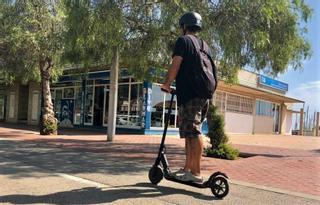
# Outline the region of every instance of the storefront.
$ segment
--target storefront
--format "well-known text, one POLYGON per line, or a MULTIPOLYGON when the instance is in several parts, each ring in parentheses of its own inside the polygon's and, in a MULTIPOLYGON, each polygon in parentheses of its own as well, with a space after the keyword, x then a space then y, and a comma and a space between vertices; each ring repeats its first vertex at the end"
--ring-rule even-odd
MULTIPOLYGON (((212 102, 217 106, 220 113, 224 115, 225 121, 225 128, 228 133, 242 133, 291 134, 292 126, 292 113, 289 109, 293 103, 304 103, 302 101, 284 96, 288 89, 288 84, 252 72, 241 70, 238 75, 239 83, 234 85, 229 85, 220 81, 212 102)), ((85 127, 103 129, 107 129, 108 117, 109 87, 109 71, 91 71, 85 74, 66 74, 60 77, 59 81, 52 85, 52 96, 55 113, 61 127, 85 127)), ((158 83, 143 82, 137 81, 122 68, 119 78, 116 125, 118 131, 151 134, 162 134, 166 114, 168 110, 171 96, 161 91, 158 83)), ((35 83, 29 83, 29 92, 25 92, 26 86, 15 86, 4 93, 0 93, 0 119, 15 122, 26 118, 26 113, 18 110, 28 110, 28 124, 38 124, 40 112, 40 86, 35 83), (23 93, 29 93, 28 99, 25 97, 23 93), (27 100, 21 100, 22 96, 27 100), (28 108, 25 104, 29 104, 28 108)), ((179 126, 177 102, 175 97, 169 123, 168 134, 177 134, 179 126)))
POLYGON ((291 134, 292 126, 292 112, 289 110, 293 104, 298 103, 303 107, 303 101, 285 96, 285 94, 288 90, 288 84, 275 80, 271 78, 248 71, 243 70, 238 73, 239 84, 229 85, 221 81, 216 92, 213 100, 215 105, 218 106, 220 112, 224 115, 225 121, 225 128, 228 133, 269 134, 291 134))
MULTIPOLYGON (((55 113, 61 127, 86 126, 99 128, 107 127, 108 119, 109 87, 109 71, 99 71, 95 72, 91 72, 85 77, 81 79, 71 76, 62 76, 58 83, 57 83, 52 86, 52 95, 55 113)), ((117 128, 123 128, 141 131, 144 126, 144 97, 143 93, 144 83, 136 81, 124 71, 120 75, 118 90, 117 109, 117 118, 116 120, 117 128)))

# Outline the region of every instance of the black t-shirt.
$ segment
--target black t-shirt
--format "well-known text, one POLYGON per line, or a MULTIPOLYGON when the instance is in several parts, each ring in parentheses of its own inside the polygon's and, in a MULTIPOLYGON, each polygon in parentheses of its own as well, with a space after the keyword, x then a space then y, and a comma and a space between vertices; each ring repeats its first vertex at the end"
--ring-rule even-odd
MULTIPOLYGON (((193 70, 195 66, 196 50, 193 45, 192 40, 187 36, 182 36, 177 39, 172 57, 177 56, 181 56, 183 59, 178 73, 176 77, 176 84, 177 96, 178 106, 184 104, 190 100, 194 98, 198 97, 197 93, 194 89, 189 79, 190 71, 192 68, 193 70)), ((200 47, 202 45, 202 41, 198 38, 199 43, 200 47)), ((208 54, 211 54, 210 50, 208 54)))

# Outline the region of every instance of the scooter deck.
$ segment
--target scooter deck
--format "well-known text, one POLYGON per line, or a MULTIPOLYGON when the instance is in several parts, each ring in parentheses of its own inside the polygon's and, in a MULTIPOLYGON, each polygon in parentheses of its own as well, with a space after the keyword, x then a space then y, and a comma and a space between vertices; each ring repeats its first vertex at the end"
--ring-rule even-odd
POLYGON ((176 182, 187 185, 199 188, 208 188, 208 181, 204 181, 203 183, 192 182, 188 181, 184 181, 177 179, 176 178, 171 176, 166 175, 164 176, 165 178, 166 179, 170 181, 176 182))

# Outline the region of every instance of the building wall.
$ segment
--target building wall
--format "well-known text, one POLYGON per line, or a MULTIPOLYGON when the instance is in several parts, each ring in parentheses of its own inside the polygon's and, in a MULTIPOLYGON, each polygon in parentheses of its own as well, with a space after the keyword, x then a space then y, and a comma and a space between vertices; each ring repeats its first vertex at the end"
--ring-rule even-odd
POLYGON ((27 123, 31 125, 38 125, 39 123, 40 109, 41 95, 40 91, 40 87, 39 83, 31 82, 29 84, 29 89, 28 112, 28 121, 27 123))
POLYGON ((19 97, 18 99, 19 93, 19 85, 17 84, 13 84, 15 85, 10 86, 7 93, 7 101, 6 108, 7 106, 6 113, 6 121, 8 122, 17 123, 18 121, 18 109, 19 97))
POLYGON ((255 88, 259 87, 257 85, 258 78, 257 74, 247 71, 243 70, 242 71, 241 69, 238 73, 238 78, 239 84, 255 88))
POLYGON ((287 110, 287 106, 284 104, 282 104, 281 107, 280 125, 280 133, 282 134, 286 134, 287 118, 288 114, 287 116, 288 111, 287 110))
POLYGON ((253 116, 251 115, 241 114, 229 112, 226 112, 225 115, 225 128, 226 132, 233 133, 250 133, 251 135, 253 128, 253 116))
POLYGON ((287 110, 286 115, 287 115, 286 118, 286 129, 285 134, 287 135, 291 135, 292 133, 292 112, 288 112, 287 110))
POLYGON ((254 133, 257 134, 272 134, 273 132, 273 117, 267 116, 260 116, 256 115, 255 118, 255 122, 254 133))

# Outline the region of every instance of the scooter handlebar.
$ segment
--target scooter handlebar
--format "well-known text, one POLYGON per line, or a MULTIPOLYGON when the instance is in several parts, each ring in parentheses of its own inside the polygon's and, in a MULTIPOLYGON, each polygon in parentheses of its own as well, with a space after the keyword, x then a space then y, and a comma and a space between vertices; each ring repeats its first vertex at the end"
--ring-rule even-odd
POLYGON ((171 91, 168 91, 162 88, 161 87, 161 91, 172 94, 173 95, 177 94, 176 93, 176 90, 172 88, 171 87, 171 91))

